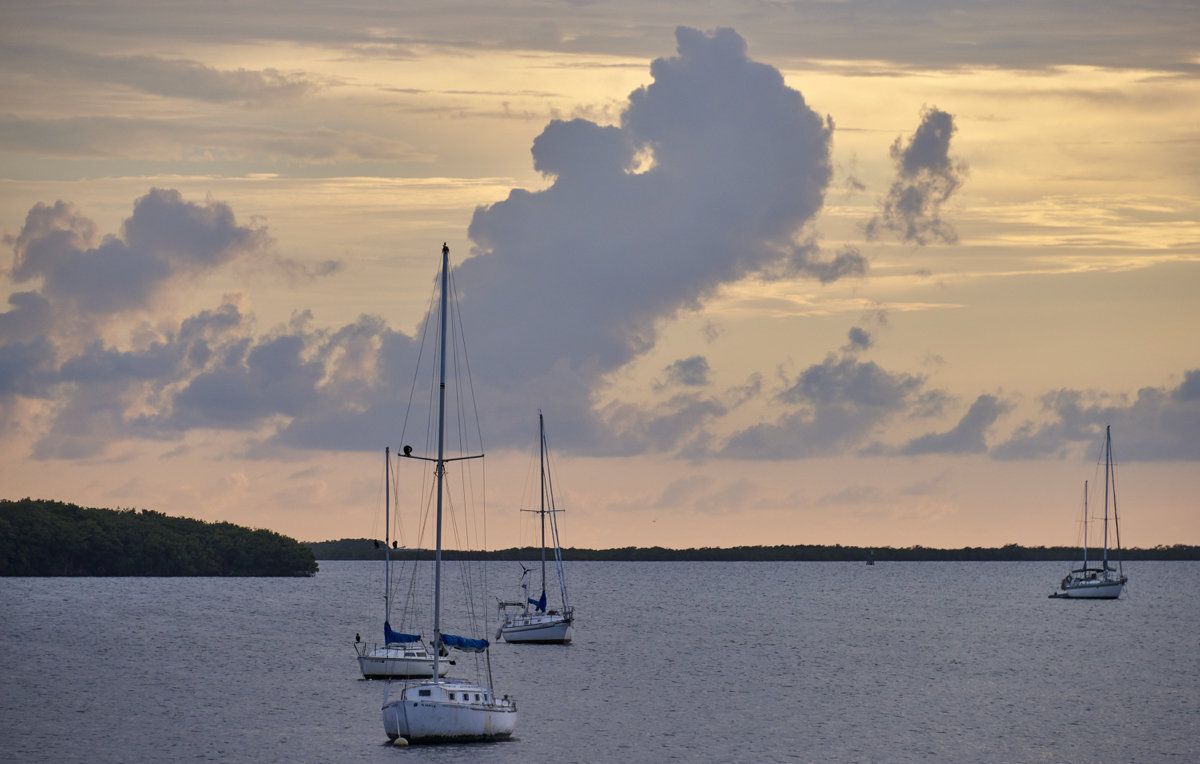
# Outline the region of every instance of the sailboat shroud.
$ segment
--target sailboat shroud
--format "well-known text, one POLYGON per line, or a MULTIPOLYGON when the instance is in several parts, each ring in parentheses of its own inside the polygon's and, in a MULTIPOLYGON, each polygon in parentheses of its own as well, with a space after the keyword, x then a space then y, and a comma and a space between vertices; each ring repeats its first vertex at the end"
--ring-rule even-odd
POLYGON ((441 677, 439 671, 442 660, 439 650, 444 647, 473 652, 487 653, 489 641, 442 633, 441 627, 442 597, 442 540, 443 498, 447 463, 468 459, 482 458, 482 454, 449 458, 445 457, 446 413, 446 349, 448 328, 449 248, 443 244, 440 278, 439 335, 439 382, 437 412, 437 453, 435 457, 416 456, 407 445, 403 451, 406 457, 435 463, 436 484, 436 543, 434 565, 434 605, 433 609, 434 675, 427 679, 415 682, 406 682, 396 696, 391 696, 392 682, 388 683, 383 699, 382 716, 386 736, 393 741, 402 738, 411 743, 459 742, 501 740, 512 736, 518 717, 516 701, 506 695, 497 699, 492 686, 489 660, 486 682, 441 677))
POLYGON ((1089 561, 1087 528, 1088 516, 1086 482, 1084 493, 1082 563, 1060 581, 1059 591, 1050 594, 1050 598, 1075 599, 1118 599, 1128 579, 1123 572, 1116 498, 1115 467, 1112 454, 1111 427, 1106 425, 1105 447, 1105 472, 1103 530, 1103 543, 1098 562, 1089 561), (1111 501, 1112 521, 1115 532, 1116 568, 1112 567, 1109 560, 1109 513, 1111 501))
MULTIPOLYGON (((385 581, 384 599, 385 603, 384 640, 382 644, 356 641, 355 646, 361 673, 365 679, 378 679, 428 677, 433 675, 435 661, 432 652, 419 635, 393 631, 391 624, 391 566, 390 553, 395 543, 390 538, 390 449, 385 448, 385 520, 384 559, 385 581)), ((444 676, 454 661, 441 661, 438 667, 439 676, 444 676)))
POLYGON ((541 534, 540 596, 536 599, 529 597, 528 575, 533 569, 523 568, 521 579, 521 599, 516 601, 499 601, 498 607, 501 623, 496 636, 512 643, 566 644, 573 640, 574 608, 569 602, 557 525, 557 513, 563 510, 556 508, 548 463, 549 454, 543 416, 539 410, 540 509, 534 510, 521 510, 535 512, 540 516, 541 534), (561 610, 547 609, 547 558, 546 532, 547 518, 550 525, 554 563, 561 603, 561 610))

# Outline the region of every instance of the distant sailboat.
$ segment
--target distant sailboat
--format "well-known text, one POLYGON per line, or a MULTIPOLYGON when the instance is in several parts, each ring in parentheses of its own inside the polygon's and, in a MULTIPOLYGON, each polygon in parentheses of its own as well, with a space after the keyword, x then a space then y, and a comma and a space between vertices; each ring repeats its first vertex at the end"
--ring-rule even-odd
POLYGON ((573 634, 574 608, 569 602, 558 532, 556 514, 564 510, 556 508, 548 463, 549 455, 543 416, 539 410, 540 510, 526 510, 539 513, 541 524, 541 586, 539 599, 529 598, 528 575, 532 569, 522 566, 521 589, 522 596, 519 601, 499 601, 499 616, 502 623, 496 633, 496 639, 503 638, 506 642, 563 644, 571 641, 573 634), (562 610, 548 609, 547 593, 546 522, 548 517, 550 522, 555 567, 562 610))
MULTIPOLYGON (((406 444, 404 456, 433 464, 436 489, 436 541, 434 565, 434 595, 432 628, 434 647, 434 672, 430 678, 415 682, 407 682, 395 696, 391 696, 392 682, 388 682, 383 698, 382 717, 385 733, 390 740, 423 743, 501 740, 510 737, 515 730, 518 712, 515 700, 505 696, 497 699, 492 686, 488 640, 442 633, 443 578, 442 565, 443 508, 449 501, 446 476, 447 464, 483 458, 482 449, 476 455, 467 451, 456 457, 446 457, 447 337, 450 332, 449 311, 450 272, 449 267, 449 249, 444 243, 440 273, 439 340, 436 424, 436 456, 417 456, 406 444), (445 647, 483 655, 486 659, 486 679, 466 680, 441 677, 441 651, 445 647)), ((456 379, 467 390, 467 380, 456 379)), ((476 660, 477 673, 485 672, 476 660)), ((470 368, 456 364, 454 369, 470 368)))
MULTIPOLYGON (((385 447, 385 583, 384 598, 385 602, 384 643, 370 648, 368 643, 356 640, 355 646, 362 675, 367 679, 405 678, 410 677, 429 677, 433 675, 435 661, 432 652, 418 635, 395 632, 391 625, 391 566, 390 553, 396 542, 390 540, 390 451, 385 447)), ((442 661, 438 668, 439 676, 445 675, 453 661, 442 661)))
POLYGON ((1087 484, 1085 480, 1084 492, 1082 564, 1072 570, 1061 581, 1059 591, 1048 595, 1053 598, 1094 599, 1115 599, 1119 597, 1127 581, 1127 577, 1123 573, 1117 513, 1115 469, 1112 453, 1110 427, 1106 427, 1105 449, 1105 504, 1103 524, 1103 544, 1100 563, 1091 563, 1088 558, 1088 517, 1087 484), (1117 567, 1113 568, 1109 563, 1109 520, 1110 488, 1113 525, 1115 532, 1117 567))
POLYGON ((873 566, 875 563, 874 553, 874 549, 870 549, 868 555, 866 563, 869 566, 873 566))

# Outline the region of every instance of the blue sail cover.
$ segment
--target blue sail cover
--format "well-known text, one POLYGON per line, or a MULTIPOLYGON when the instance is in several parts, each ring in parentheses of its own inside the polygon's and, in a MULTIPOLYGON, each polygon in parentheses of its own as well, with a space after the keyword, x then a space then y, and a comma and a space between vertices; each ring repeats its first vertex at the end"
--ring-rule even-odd
POLYGON ((465 651, 476 652, 481 652, 485 650, 489 647, 489 642, 485 639, 472 639, 450 634, 441 634, 441 640, 444 645, 465 651))
POLYGON ((384 627, 385 637, 385 644, 398 643, 404 643, 419 642, 421 639, 420 635, 414 635, 396 632, 392 630, 389 622, 385 621, 384 627))
POLYGON ((546 611, 547 598, 545 592, 543 591, 540 598, 536 600, 529 598, 527 603, 534 605, 539 611, 544 612, 546 611))

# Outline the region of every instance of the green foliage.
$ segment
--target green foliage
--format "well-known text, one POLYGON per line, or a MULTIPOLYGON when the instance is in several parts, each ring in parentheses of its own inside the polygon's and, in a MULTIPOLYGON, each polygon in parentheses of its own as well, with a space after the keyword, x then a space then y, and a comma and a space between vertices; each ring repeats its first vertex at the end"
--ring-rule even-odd
MULTIPOLYGON (((317 559, 334 560, 383 560, 385 556, 384 542, 364 538, 319 542, 311 542, 307 544, 312 550, 317 559)), ((401 559, 401 553, 406 550, 393 550, 393 559, 401 559)))
POLYGON ((0 576, 313 576, 318 567, 312 550, 292 539, 268 530, 253 530, 228 523, 209 523, 188 518, 170 517, 160 512, 85 508, 59 501, 25 499, 18 501, 0 500, 0 576))
MULTIPOLYGON (((968 547, 953 549, 935 549, 917 545, 909 548, 805 545, 750 546, 724 548, 711 547, 681 549, 632 547, 598 550, 571 548, 562 549, 563 560, 624 561, 820 561, 865 562, 873 549, 875 561, 1076 561, 1080 553, 1079 547, 1023 547, 1016 544, 1008 544, 1000 548, 968 547)), ((365 538, 309 543, 318 560, 383 560, 383 549, 365 538)), ((1200 560, 1200 546, 1175 545, 1141 549, 1126 549, 1121 552, 1122 560, 1200 560)), ((528 561, 541 558, 540 546, 469 553, 473 559, 528 561)), ((433 559, 433 550, 393 550, 392 559, 433 559)), ((443 550, 444 559, 458 559, 466 554, 455 550, 443 550)))

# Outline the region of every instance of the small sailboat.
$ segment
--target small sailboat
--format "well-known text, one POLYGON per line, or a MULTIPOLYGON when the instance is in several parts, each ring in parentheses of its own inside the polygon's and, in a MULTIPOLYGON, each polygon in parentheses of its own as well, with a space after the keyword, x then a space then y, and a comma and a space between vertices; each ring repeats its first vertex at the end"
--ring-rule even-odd
POLYGON ((569 602, 557 525, 557 513, 564 511, 556 507, 548 463, 549 455, 543 415, 539 410, 540 509, 523 511, 535 512, 540 515, 541 535, 540 596, 536 599, 530 598, 528 576, 532 569, 523 566, 520 587, 522 595, 520 601, 500 601, 498 606, 501 623, 495 637, 511 643, 532 643, 563 644, 571 642, 573 634, 574 609, 569 602), (555 567, 562 609, 547 609, 547 565, 546 522, 548 517, 550 522, 555 567))
MULTIPOLYGON (((482 459, 483 453, 446 457, 446 386, 449 285, 449 249, 444 243, 442 251, 439 316, 439 356, 436 421, 436 456, 417 456, 406 444, 403 456, 433 464, 436 489, 436 536, 432 620, 434 672, 428 679, 404 682, 397 693, 393 694, 393 681, 387 683, 383 698, 382 718, 386 736, 394 742, 402 738, 409 743, 488 741, 510 738, 515 729, 518 715, 516 701, 506 696, 496 697, 492 684, 488 641, 442 632, 443 584, 442 558, 443 508, 449 502, 446 476, 447 464, 467 460, 482 459), (486 678, 473 680, 441 677, 441 648, 453 648, 475 654, 486 661, 486 678)), ((485 673, 476 659, 476 672, 485 673)))
POLYGON ((1105 484, 1104 491, 1105 501, 1103 521, 1103 544, 1099 562, 1088 561, 1088 516, 1087 481, 1084 487, 1082 565, 1071 570, 1062 580, 1058 591, 1048 595, 1053 598, 1092 599, 1115 599, 1119 597, 1127 581, 1123 571, 1123 562, 1121 558, 1116 496, 1115 467, 1112 455, 1111 428, 1106 426, 1105 448, 1105 484), (1109 516, 1110 496, 1111 500, 1113 528, 1115 532, 1117 567, 1113 568, 1109 562, 1109 516))
MULTIPOLYGON (((435 661, 432 652, 422 640, 421 636, 393 631, 391 624, 391 565, 390 552, 398 543, 390 539, 390 449, 385 448, 385 538, 384 542, 385 558, 385 602, 384 643, 371 645, 356 638, 355 646, 362 675, 366 679, 377 679, 419 677, 429 677, 433 675, 435 661)), ((439 676, 445 675, 453 661, 443 661, 438 664, 439 676)))

